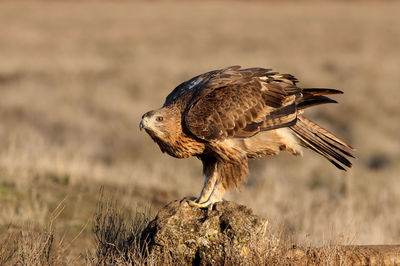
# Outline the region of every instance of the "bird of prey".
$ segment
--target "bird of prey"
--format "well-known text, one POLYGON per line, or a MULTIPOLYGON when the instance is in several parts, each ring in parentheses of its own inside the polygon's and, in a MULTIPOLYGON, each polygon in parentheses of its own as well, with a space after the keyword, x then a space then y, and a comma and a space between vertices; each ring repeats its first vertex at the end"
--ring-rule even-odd
POLYGON ((212 71, 194 77, 176 87, 167 97, 162 107, 143 114, 139 127, 145 130, 159 146, 161 150, 176 158, 187 158, 194 155, 202 161, 205 180, 200 196, 196 199, 188 199, 189 206, 208 207, 221 200, 227 188, 238 186, 245 178, 248 172, 248 158, 257 158, 267 155, 275 155, 282 151, 287 151, 295 155, 302 155, 302 147, 308 148, 323 156, 338 168, 344 170, 352 165, 348 158, 352 156, 352 147, 302 115, 306 108, 321 104, 337 102, 323 95, 342 94, 340 90, 323 88, 301 88, 296 85, 298 80, 290 74, 282 74, 263 68, 252 68, 242 69, 239 65, 212 71))

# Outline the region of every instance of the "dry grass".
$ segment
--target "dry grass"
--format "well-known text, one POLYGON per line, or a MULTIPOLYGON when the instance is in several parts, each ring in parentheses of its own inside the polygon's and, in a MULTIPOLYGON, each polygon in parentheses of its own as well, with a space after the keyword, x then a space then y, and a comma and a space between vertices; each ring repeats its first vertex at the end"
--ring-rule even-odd
MULTIPOLYGON (((132 214, 132 210, 123 206, 116 200, 109 197, 101 197, 97 207, 93 225, 93 231, 96 237, 96 251, 95 255, 89 256, 86 262, 96 265, 186 265, 187 258, 183 256, 177 258, 177 253, 172 252, 164 252, 162 256, 157 256, 149 252, 148 245, 143 233, 150 220, 149 212, 136 210, 132 214)), ((237 243, 230 243, 224 247, 224 256, 221 261, 217 259, 217 265, 292 265, 307 262, 313 265, 340 265, 349 260, 344 251, 337 245, 327 245, 321 248, 317 249, 310 247, 295 247, 290 239, 275 227, 274 233, 267 229, 262 236, 252 232, 246 249, 241 248, 237 249, 237 243)), ((167 251, 170 248, 165 247, 167 251)))
POLYGON ((56 240, 56 235, 55 233, 54 222, 64 209, 63 200, 50 215, 48 223, 46 227, 40 227, 32 225, 25 226, 25 228, 21 228, 10 226, 1 234, 0 255, 0 265, 69 265, 75 261, 70 259, 66 256, 73 241, 67 244, 64 241, 63 237, 56 240))
POLYGON ((154 211, 171 200, 199 193, 202 183, 200 163, 196 159, 178 160, 162 154, 148 136, 137 129, 142 113, 161 105, 168 92, 180 82, 202 72, 234 64, 271 67, 276 70, 296 74, 304 87, 320 86, 343 89, 346 93, 338 98, 340 104, 308 111, 308 116, 334 132, 358 149, 358 159, 349 173, 340 172, 312 152, 306 152, 303 159, 283 154, 279 157, 251 162, 249 182, 238 192, 230 192, 226 198, 250 206, 256 213, 280 223, 296 244, 317 245, 338 241, 356 244, 390 244, 399 242, 400 160, 399 117, 400 49, 398 2, 375 2, 361 3, 328 2, 284 3, 255 1, 250 3, 237 1, 212 3, 160 2, 155 3, 95 2, 20 3, 8 2, 0 4, 0 141, 0 233, 7 240, 8 228, 17 228, 17 232, 47 232, 50 214, 66 196, 65 207, 53 225, 55 238, 69 243, 76 237, 65 256, 67 260, 83 259, 96 250, 91 231, 87 228, 79 234, 92 217, 96 205, 99 188, 116 195, 121 203, 133 209, 150 205, 154 211))
POLYGON ((128 210, 121 207, 116 200, 104 199, 102 195, 98 203, 93 223, 93 232, 95 236, 96 248, 96 255, 91 260, 96 265, 138 265, 149 264, 150 260, 146 258, 148 254, 145 241, 141 240, 141 233, 147 225, 150 217, 148 213, 136 210, 133 214, 128 210))
MULTIPOLYGON (((96 265, 184 265, 187 258, 173 256, 168 252, 164 252, 162 256, 156 256, 148 251, 146 238, 145 240, 143 231, 150 220, 149 212, 143 212, 136 210, 133 214, 123 207, 116 200, 102 197, 99 202, 94 219, 93 230, 96 237, 96 255, 89 258, 90 262, 96 265)), ((290 262, 289 258, 286 258, 286 254, 290 246, 288 241, 284 241, 280 238, 270 238, 271 234, 266 232, 264 241, 260 244, 260 236, 252 236, 247 250, 245 250, 246 256, 243 256, 243 250, 238 249, 236 243, 231 243, 227 245, 225 251, 226 255, 223 261, 219 261, 218 265, 241 265, 250 263, 253 265, 269 265, 290 262)))

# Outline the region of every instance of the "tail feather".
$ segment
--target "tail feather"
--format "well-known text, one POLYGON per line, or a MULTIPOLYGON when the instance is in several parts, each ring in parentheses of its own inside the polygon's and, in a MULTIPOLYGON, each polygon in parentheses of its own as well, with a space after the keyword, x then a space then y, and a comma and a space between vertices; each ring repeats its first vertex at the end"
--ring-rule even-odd
POLYGON ((346 170, 345 167, 350 167, 353 165, 347 157, 355 158, 352 153, 353 149, 347 144, 343 141, 339 139, 329 132, 322 128, 317 125, 311 121, 301 116, 298 116, 297 123, 293 126, 290 127, 294 132, 298 138, 302 141, 304 146, 311 149, 320 154, 341 170, 346 170))
POLYGON ((322 95, 342 94, 343 92, 339 90, 334 89, 322 88, 305 88, 307 89, 302 89, 302 97, 298 98, 296 102, 296 105, 299 110, 307 108, 316 105, 328 103, 336 103, 338 102, 322 95))
POLYGON ((312 106, 321 104, 330 103, 337 103, 337 101, 331 99, 325 96, 319 95, 315 96, 310 94, 303 94, 303 97, 299 98, 299 99, 296 104, 298 110, 304 109, 312 106))
POLYGON ((302 92, 314 95, 324 95, 339 94, 343 94, 343 92, 339 90, 326 88, 306 88, 302 89, 302 92))
POLYGON ((299 115, 299 119, 308 125, 313 128, 327 137, 327 140, 333 141, 333 143, 336 143, 341 145, 344 146, 351 151, 354 149, 351 146, 335 136, 333 134, 326 130, 321 127, 315 123, 304 117, 300 116, 299 115))

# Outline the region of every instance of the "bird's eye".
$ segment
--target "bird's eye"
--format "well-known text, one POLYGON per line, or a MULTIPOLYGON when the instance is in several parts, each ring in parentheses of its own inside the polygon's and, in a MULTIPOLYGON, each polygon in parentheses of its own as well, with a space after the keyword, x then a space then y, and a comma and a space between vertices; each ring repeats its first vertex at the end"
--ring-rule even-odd
POLYGON ((163 121, 163 117, 161 116, 157 116, 156 119, 156 121, 161 122, 163 121))

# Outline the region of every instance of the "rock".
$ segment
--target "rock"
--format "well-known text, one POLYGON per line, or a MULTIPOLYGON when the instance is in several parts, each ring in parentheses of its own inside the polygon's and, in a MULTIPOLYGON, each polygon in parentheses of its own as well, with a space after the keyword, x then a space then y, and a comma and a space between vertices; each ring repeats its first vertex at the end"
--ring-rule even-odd
POLYGON ((267 265, 363 265, 369 264, 390 265, 400 265, 400 245, 388 246, 347 246, 337 245, 317 247, 308 247, 296 246, 287 241, 272 234, 268 221, 254 214, 248 207, 227 201, 216 203, 211 210, 191 207, 184 201, 173 201, 160 210, 156 218, 149 223, 142 233, 140 242, 147 244, 145 251, 145 263, 140 264, 173 265, 267 265))
POLYGON ((255 215, 248 207, 227 201, 220 202, 215 204, 212 209, 203 209, 189 206, 185 200, 172 202, 161 209, 155 219, 149 223, 142 235, 142 240, 145 240, 148 245, 149 254, 156 258, 165 257, 166 253, 174 262, 199 265, 210 264, 223 264, 230 257, 247 259, 255 249, 254 247, 262 245, 264 249, 274 243, 274 238, 269 232, 268 221, 255 215))
POLYGON ((294 247, 287 252, 286 256, 292 265, 350 265, 354 266, 373 265, 400 265, 400 245, 334 245, 332 246, 325 246, 314 248, 298 247, 294 247))

